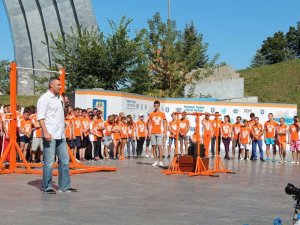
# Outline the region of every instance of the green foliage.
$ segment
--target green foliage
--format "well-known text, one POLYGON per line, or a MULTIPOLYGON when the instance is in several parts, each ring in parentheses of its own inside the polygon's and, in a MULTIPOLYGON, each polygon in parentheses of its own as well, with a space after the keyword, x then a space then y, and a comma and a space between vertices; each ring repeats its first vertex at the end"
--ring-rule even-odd
POLYGON ((7 60, 1 60, 0 63, 0 92, 3 94, 8 94, 9 92, 9 87, 10 89, 9 84, 10 86, 9 78, 9 74, 5 67, 6 67, 7 65, 8 67, 10 62, 7 60))
POLYGON ((209 60, 207 53, 208 44, 203 42, 203 36, 197 32, 193 23, 186 25, 183 35, 176 27, 176 21, 171 21, 163 22, 158 12, 148 22, 148 28, 142 29, 137 32, 132 36, 129 29, 132 19, 122 18, 119 24, 111 20, 108 21, 113 32, 105 37, 103 33, 96 29, 87 30, 80 27, 71 30, 70 34, 66 34, 64 38, 60 35, 56 36, 52 33, 49 35, 52 42, 52 58, 56 67, 63 66, 69 74, 66 79, 68 83, 68 92, 78 88, 102 88, 108 90, 119 90, 161 97, 184 97, 184 89, 187 84, 197 81, 208 75, 211 70, 215 66, 218 55, 209 60))
POLYGON ((252 59, 250 67, 253 68, 258 67, 264 65, 268 65, 286 61, 292 59, 296 59, 300 57, 300 23, 297 23, 297 27, 291 26, 286 34, 280 31, 275 33, 272 37, 268 37, 267 39, 263 41, 261 48, 257 50, 256 54, 252 59))

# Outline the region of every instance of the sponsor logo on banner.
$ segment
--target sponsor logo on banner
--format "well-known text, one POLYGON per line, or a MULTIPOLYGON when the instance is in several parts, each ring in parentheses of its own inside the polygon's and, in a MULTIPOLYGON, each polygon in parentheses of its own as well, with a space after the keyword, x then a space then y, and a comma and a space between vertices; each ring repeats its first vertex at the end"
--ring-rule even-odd
POLYGON ((93 109, 96 108, 99 110, 101 110, 103 113, 103 118, 107 119, 106 118, 107 106, 107 100, 99 99, 93 99, 92 106, 93 109))
POLYGON ((210 111, 212 112, 210 113, 215 113, 215 108, 213 106, 210 111))
POLYGON ((169 107, 166 107, 165 110, 165 112, 169 113, 169 107))
POLYGON ((225 109, 227 108, 222 108, 221 111, 222 114, 225 114, 227 110, 225 109))
POLYGON ((176 112, 181 112, 182 110, 182 108, 176 108, 176 112))
POLYGON ((233 109, 233 112, 234 114, 238 114, 239 113, 239 109, 233 109))
POLYGON ((261 115, 264 115, 265 112, 264 109, 261 109, 260 111, 261 115))
POLYGON ((252 109, 244 109, 244 113, 246 114, 250 114, 252 111, 252 109))

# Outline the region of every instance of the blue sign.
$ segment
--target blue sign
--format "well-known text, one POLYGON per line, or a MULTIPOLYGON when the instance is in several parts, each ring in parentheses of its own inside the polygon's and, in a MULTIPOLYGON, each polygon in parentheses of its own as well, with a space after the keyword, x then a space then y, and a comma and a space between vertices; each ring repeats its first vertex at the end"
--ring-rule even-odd
POLYGON ((93 109, 96 108, 99 110, 101 110, 103 114, 103 118, 101 118, 105 121, 107 118, 106 119, 107 105, 107 100, 99 99, 93 99, 93 109))

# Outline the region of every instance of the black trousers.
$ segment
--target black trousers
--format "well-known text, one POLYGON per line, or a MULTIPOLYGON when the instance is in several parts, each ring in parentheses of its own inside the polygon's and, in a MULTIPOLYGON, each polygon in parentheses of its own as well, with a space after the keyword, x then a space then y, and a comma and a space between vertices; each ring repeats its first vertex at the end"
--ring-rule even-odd
POLYGON ((139 137, 139 139, 137 141, 137 146, 136 150, 137 152, 137 156, 141 156, 142 155, 143 147, 145 141, 145 137, 139 137))

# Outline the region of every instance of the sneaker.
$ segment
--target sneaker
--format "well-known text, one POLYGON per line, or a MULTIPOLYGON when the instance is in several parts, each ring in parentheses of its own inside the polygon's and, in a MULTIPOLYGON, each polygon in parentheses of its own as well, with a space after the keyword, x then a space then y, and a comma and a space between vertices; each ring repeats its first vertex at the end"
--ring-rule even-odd
POLYGON ((42 190, 42 193, 47 194, 56 194, 56 191, 53 189, 49 189, 47 190, 42 190))
POLYGON ((163 167, 163 162, 159 162, 159 167, 163 167))
POLYGON ((212 154, 211 159, 214 159, 215 157, 215 155, 213 155, 212 154))
POLYGON ((69 193, 74 192, 78 192, 77 189, 71 188, 68 189, 64 191, 60 189, 57 191, 60 193, 64 193, 62 192, 69 193))
POLYGON ((247 158, 245 159, 248 161, 251 159, 247 158))
POLYGON ((295 163, 299 164, 300 162, 298 161, 295 163))
POLYGON ((281 160, 279 160, 278 163, 283 163, 283 161, 281 160))
POLYGON ((265 161, 270 161, 270 158, 266 158, 265 161))
POLYGON ((284 159, 283 163, 287 163, 286 159, 285 161, 284 159))
POLYGON ((151 165, 154 167, 156 167, 158 164, 158 162, 156 161, 151 165))
POLYGON ((155 157, 152 155, 149 157, 152 159, 155 157))
POLYGON ((149 158, 149 155, 147 153, 145 157, 148 158, 149 158))
POLYGON ((167 158, 170 159, 171 156, 169 154, 167 158))
POLYGON ((163 155, 162 157, 164 160, 165 156, 165 155, 163 155))
POLYGON ((261 162, 265 162, 266 160, 265 161, 262 157, 260 160, 261 162))
POLYGON ((243 158, 239 158, 239 160, 243 161, 245 159, 243 158))
POLYGON ((272 162, 275 163, 277 161, 274 159, 272 159, 272 162))
POLYGON ((297 162, 293 161, 292 160, 291 164, 295 164, 297 162))

